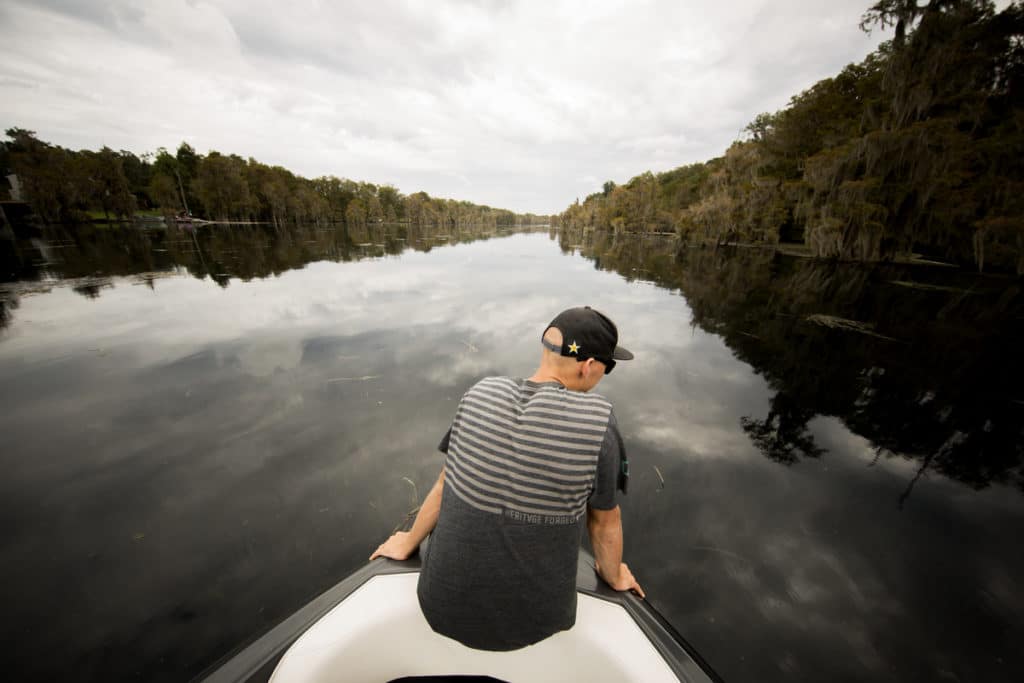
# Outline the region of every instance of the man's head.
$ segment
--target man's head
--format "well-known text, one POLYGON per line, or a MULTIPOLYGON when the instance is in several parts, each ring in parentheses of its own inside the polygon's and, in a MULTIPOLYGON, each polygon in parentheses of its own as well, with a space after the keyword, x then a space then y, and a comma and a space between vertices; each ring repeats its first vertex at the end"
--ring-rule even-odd
POLYGON ((634 357, 631 352, 617 345, 618 335, 617 328, 611 320, 599 312, 589 307, 580 307, 565 310, 553 319, 542 335, 542 343, 545 348, 542 360, 542 367, 554 373, 562 383, 569 388, 582 391, 588 391, 595 386, 605 374, 609 374, 618 360, 629 360, 634 357))

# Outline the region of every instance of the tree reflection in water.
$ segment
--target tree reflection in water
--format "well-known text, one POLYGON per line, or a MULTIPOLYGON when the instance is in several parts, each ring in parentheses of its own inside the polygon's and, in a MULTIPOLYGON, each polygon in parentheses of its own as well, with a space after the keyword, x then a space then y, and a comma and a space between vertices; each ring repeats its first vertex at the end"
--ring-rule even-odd
POLYGON ((692 310, 692 324, 721 337, 734 354, 764 377, 775 393, 766 417, 743 415, 738 421, 760 452, 771 460, 788 465, 827 454, 814 440, 808 422, 818 416, 834 416, 873 445, 879 458, 905 458, 917 461, 917 472, 897 502, 902 508, 920 477, 932 470, 979 490, 993 483, 1012 484, 1024 493, 1024 371, 1020 349, 1024 347, 1024 300, 1019 279, 923 265, 863 264, 827 262, 785 256, 770 249, 726 248, 682 248, 672 239, 615 235, 592 231, 562 232, 558 238, 564 252, 579 251, 600 269, 617 272, 629 280, 646 280, 683 294, 692 310))
POLYGON ((788 465, 795 463, 802 457, 819 458, 826 451, 817 445, 807 426, 807 422, 815 416, 814 412, 802 407, 791 397, 784 393, 777 393, 771 400, 771 408, 766 419, 760 420, 745 416, 740 418, 743 429, 762 453, 771 460, 788 465))
POLYGON ((426 252, 439 245, 469 242, 522 231, 487 226, 429 227, 382 223, 349 229, 344 226, 277 226, 246 224, 177 228, 100 227, 93 225, 43 227, 26 238, 0 241, 0 330, 9 325, 20 294, 61 282, 88 299, 97 299, 116 276, 140 276, 153 288, 161 275, 177 274, 182 268, 197 279, 210 278, 224 289, 235 279, 246 281, 273 276, 319 261, 347 262, 398 255, 409 249, 426 252))
MULTIPOLYGON (((768 459, 788 465, 827 454, 814 440, 808 423, 817 416, 834 416, 873 445, 880 457, 917 460, 917 472, 899 501, 905 503, 919 477, 933 470, 979 490, 994 482, 1010 483, 1024 492, 1024 371, 1024 300, 1019 279, 924 266, 824 262, 781 255, 769 249, 725 248, 681 248, 673 238, 549 230, 564 252, 578 251, 599 269, 619 273, 628 280, 645 280, 684 295, 692 312, 691 324, 721 337, 735 355, 764 377, 775 393, 766 416, 745 415, 737 418, 753 443, 768 459)), ((0 286, 0 329, 10 324, 21 294, 63 280, 88 299, 101 296, 115 276, 134 276, 154 288, 160 276, 182 271, 228 288, 233 279, 265 278, 321 260, 348 261, 392 256, 409 249, 427 252, 435 246, 484 239, 506 232, 489 228, 432 228, 379 224, 349 230, 343 227, 232 225, 183 230, 108 229, 90 226, 46 228, 32 238, 6 242, 0 256, 5 283, 0 286)))

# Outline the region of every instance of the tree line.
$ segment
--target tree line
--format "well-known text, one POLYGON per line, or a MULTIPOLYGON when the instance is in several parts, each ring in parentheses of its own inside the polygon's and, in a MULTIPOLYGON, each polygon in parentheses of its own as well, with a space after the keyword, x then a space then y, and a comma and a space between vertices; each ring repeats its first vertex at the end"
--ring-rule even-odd
POLYGON ((862 17, 861 30, 894 28, 894 37, 864 59, 792 98, 782 111, 759 114, 722 157, 656 174, 647 172, 620 186, 609 180, 600 191, 568 207, 557 219, 563 226, 630 232, 672 232, 689 242, 803 243, 813 256, 879 262, 918 254, 962 264, 1024 273, 1024 8, 1018 0, 998 13, 990 0, 883 0, 872 5, 862 17))
POLYGON ((16 174, 25 199, 43 223, 69 223, 83 221, 99 215, 109 219, 129 219, 140 211, 158 212, 170 217, 187 216, 222 221, 262 221, 275 225, 343 223, 351 228, 386 222, 451 228, 468 226, 511 227, 548 223, 549 217, 514 212, 468 202, 432 197, 421 191, 406 196, 390 185, 379 185, 329 176, 307 179, 284 168, 214 151, 201 155, 184 141, 173 154, 164 148, 139 156, 127 150, 74 151, 42 141, 30 130, 13 128, 6 130, 7 140, 0 142, 0 172, 16 174))

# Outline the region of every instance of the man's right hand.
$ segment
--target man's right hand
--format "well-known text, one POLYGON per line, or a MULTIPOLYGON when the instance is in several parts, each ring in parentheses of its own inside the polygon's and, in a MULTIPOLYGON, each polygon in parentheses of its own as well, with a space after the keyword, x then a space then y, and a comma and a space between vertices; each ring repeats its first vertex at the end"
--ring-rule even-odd
POLYGON ((404 560, 409 558, 417 549, 419 544, 415 541, 413 536, 408 532, 396 532, 376 549, 369 559, 372 561, 378 557, 385 557, 397 560, 404 560))
POLYGON ((603 571, 599 564, 595 561, 595 568, 603 580, 614 589, 618 591, 624 591, 631 590, 636 593, 642 598, 645 598, 645 593, 637 581, 628 567, 624 562, 620 563, 617 574, 612 577, 603 571))

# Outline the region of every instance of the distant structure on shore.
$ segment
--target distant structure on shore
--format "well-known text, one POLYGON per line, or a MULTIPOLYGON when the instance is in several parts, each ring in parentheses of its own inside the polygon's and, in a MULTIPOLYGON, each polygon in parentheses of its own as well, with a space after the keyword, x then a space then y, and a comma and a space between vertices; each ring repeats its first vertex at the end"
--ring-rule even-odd
POLYGON ((17 175, 12 173, 6 176, 6 179, 10 187, 9 194, 9 198, 11 201, 20 202, 24 201, 22 194, 22 191, 20 181, 17 175))

